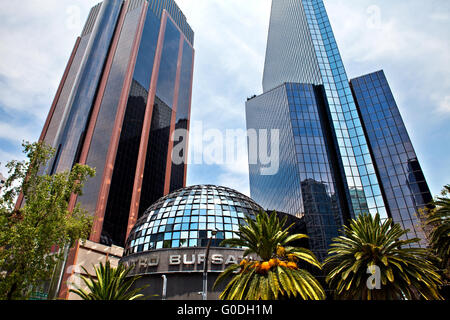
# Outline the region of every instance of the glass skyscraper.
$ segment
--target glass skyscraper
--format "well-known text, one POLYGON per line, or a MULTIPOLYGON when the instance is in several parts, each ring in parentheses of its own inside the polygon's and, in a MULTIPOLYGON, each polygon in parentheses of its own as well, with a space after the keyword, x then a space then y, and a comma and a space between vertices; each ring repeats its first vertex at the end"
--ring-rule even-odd
MULTIPOLYGON (((343 222, 364 212, 379 213, 383 219, 403 214, 398 209, 394 211, 388 204, 389 199, 398 195, 394 189, 385 190, 386 186, 382 182, 381 171, 377 168, 380 164, 371 148, 372 136, 368 135, 351 89, 324 5, 323 0, 273 0, 270 21, 263 80, 263 94, 248 100, 246 106, 247 129, 278 129, 280 133, 280 169, 274 176, 261 175, 262 164, 249 164, 251 197, 266 209, 273 209, 304 217, 310 238, 310 245, 319 257, 324 257, 331 239, 335 236, 343 222)), ((407 221, 413 221, 409 210, 407 221)), ((405 131, 403 124, 398 130, 405 131)), ((396 158, 392 161, 404 161, 396 158)), ((413 228, 409 223, 404 225, 413 228)), ((425 179, 419 181, 426 184, 425 179)))
POLYGON ((77 162, 96 168, 96 176, 86 183, 82 196, 75 200, 95 216, 91 240, 102 243, 123 246, 127 235, 138 218, 151 204, 162 196, 185 185, 186 165, 173 165, 171 159, 173 144, 169 136, 177 128, 188 129, 189 123, 194 55, 193 44, 193 32, 174 0, 128 0, 124 1, 106 0, 92 8, 83 31, 76 43, 42 133, 41 140, 58 150, 48 173, 58 172, 70 169, 77 162))
MULTIPOLYGON (((182 12, 173 0, 105 0, 91 9, 83 31, 77 39, 42 132, 40 140, 54 147, 57 153, 46 172, 52 173, 70 170, 75 163, 86 164, 96 169, 96 176, 88 180, 80 197, 71 199, 70 206, 79 203, 91 213, 94 219, 90 240, 101 244, 124 246, 126 238, 139 217, 154 201, 171 192, 186 185, 186 163, 176 165, 172 163, 172 150, 177 143, 187 144, 187 135, 176 141, 169 139, 176 128, 189 129, 194 58, 194 34, 182 12)), ((76 255, 76 247, 69 255, 67 266, 76 255)))
MULTIPOLYGON (((403 121, 383 70, 374 73, 359 77, 350 81, 357 105, 373 156, 380 180, 380 184, 386 199, 386 204, 391 217, 405 229, 411 230, 408 236, 412 238, 417 237, 424 239, 423 231, 416 227, 420 222, 417 212, 420 208, 424 208, 432 200, 432 196, 403 121)), ((425 241, 421 243, 426 246, 425 241)))

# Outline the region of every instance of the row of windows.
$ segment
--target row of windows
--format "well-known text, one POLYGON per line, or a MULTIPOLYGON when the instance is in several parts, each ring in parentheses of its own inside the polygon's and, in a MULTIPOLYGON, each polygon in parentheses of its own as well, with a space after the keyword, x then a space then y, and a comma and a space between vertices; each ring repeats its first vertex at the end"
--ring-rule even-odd
POLYGON ((153 219, 153 216, 150 217, 150 221, 142 225, 142 229, 145 229, 157 226, 169 224, 190 223, 206 222, 213 223, 215 222, 220 223, 229 223, 238 224, 243 222, 244 217, 238 218, 224 215, 220 215, 214 216, 215 215, 201 216, 188 216, 184 215, 180 217, 176 217, 159 219, 153 219))
POLYGON ((145 240, 145 242, 152 241, 156 241, 152 239, 158 235, 165 238, 165 240, 172 239, 187 239, 188 237, 193 238, 199 238, 199 231, 216 230, 220 230, 221 233, 226 232, 238 232, 238 225, 215 223, 188 223, 186 224, 174 224, 162 225, 158 227, 152 227, 147 228, 145 234, 144 232, 138 233, 135 239, 131 240, 131 246, 134 246, 135 244, 139 244, 145 240))

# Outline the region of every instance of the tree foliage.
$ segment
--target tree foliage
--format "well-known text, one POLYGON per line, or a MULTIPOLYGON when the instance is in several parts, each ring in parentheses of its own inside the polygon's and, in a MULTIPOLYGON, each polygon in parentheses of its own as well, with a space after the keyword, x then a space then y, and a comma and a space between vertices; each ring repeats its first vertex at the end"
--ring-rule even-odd
POLYGON ((48 175, 43 173, 54 153, 53 149, 41 143, 23 143, 24 151, 28 160, 21 161, 11 160, 6 166, 8 170, 9 176, 5 183, 0 200, 0 299, 26 299, 32 287, 50 278, 56 264, 62 257, 62 253, 54 249, 72 245, 78 240, 86 239, 89 233, 92 221, 86 210, 82 209, 78 203, 70 213, 68 207, 71 195, 81 195, 83 184, 87 178, 95 175, 95 170, 87 166, 77 164, 69 171, 48 175), (19 209, 15 209, 17 198, 22 191, 23 197, 23 204, 19 209))
POLYGON ((219 297, 224 300, 270 300, 286 298, 301 298, 305 300, 320 300, 325 299, 325 292, 319 283, 309 272, 298 267, 297 263, 300 259, 321 269, 321 264, 310 250, 304 248, 288 246, 290 242, 308 237, 302 234, 289 235, 288 231, 292 226, 285 228, 286 217, 280 221, 275 212, 270 215, 262 211, 256 216, 256 220, 247 217, 246 224, 240 226, 237 238, 223 240, 222 245, 247 248, 244 253, 244 258, 240 264, 234 264, 228 267, 217 279, 214 287, 231 276, 233 277, 219 297), (254 261, 250 256, 255 253, 262 261, 254 261))
POLYGON ((446 284, 448 286, 450 275, 449 258, 450 260, 450 185, 445 185, 440 197, 438 197, 432 202, 433 208, 425 210, 425 216, 426 220, 425 225, 425 229, 431 229, 428 235, 431 248, 439 260, 439 266, 445 278, 446 284))
POLYGON ((352 220, 349 226, 345 226, 343 235, 334 239, 324 264, 324 269, 327 274, 326 280, 329 286, 334 292, 337 299, 373 300, 400 299, 416 299, 418 294, 426 299, 442 299, 437 289, 441 283, 437 268, 432 263, 432 256, 426 248, 413 247, 420 239, 399 240, 409 231, 403 231, 399 224, 393 224, 391 219, 381 220, 379 215, 362 214, 356 220, 352 220), (379 279, 379 288, 371 287, 372 283, 368 285, 368 280, 371 275, 379 279))
POLYGON ((78 295, 84 300, 134 300, 143 297, 143 295, 138 293, 145 288, 140 288, 132 290, 130 289, 139 277, 128 277, 129 272, 133 269, 133 265, 127 268, 121 264, 116 268, 112 268, 108 259, 105 264, 101 263, 99 266, 94 268, 95 272, 95 276, 90 275, 84 267, 82 267, 83 271, 89 276, 80 276, 88 289, 87 291, 80 288, 76 289, 70 289, 70 291, 78 295))

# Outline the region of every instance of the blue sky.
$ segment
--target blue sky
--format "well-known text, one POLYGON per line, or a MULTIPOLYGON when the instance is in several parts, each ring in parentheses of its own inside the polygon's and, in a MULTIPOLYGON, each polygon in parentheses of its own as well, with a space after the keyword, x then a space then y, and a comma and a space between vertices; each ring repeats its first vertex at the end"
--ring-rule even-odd
MULTIPOLYGON (((438 194, 444 185, 450 183, 450 75, 450 0, 324 0, 349 78, 384 69, 433 194, 438 194)), ((75 40, 80 33, 90 8, 98 2, 97 0, 22 0, 19 7, 17 2, 0 0, 2 10, 0 14, 0 163, 0 172, 6 173, 3 165, 10 159, 23 159, 20 145, 22 140, 34 141, 38 138, 75 40)), ((228 129, 245 129, 245 101, 248 96, 262 93, 262 75, 270 11, 271 0, 177 0, 195 32, 195 46, 196 52, 191 120, 202 122, 204 130, 217 129, 223 132, 228 129)), ((229 186, 249 195, 249 190, 246 146, 242 143, 237 146, 238 154, 234 162, 214 165, 191 164, 188 171, 188 184, 207 183, 229 186)))

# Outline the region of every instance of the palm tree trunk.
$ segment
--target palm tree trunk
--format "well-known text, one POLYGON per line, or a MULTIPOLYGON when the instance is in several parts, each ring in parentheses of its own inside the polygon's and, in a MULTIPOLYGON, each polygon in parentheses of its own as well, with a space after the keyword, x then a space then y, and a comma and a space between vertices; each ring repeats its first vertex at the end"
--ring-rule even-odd
POLYGON ((17 282, 14 282, 7 294, 7 300, 12 300, 13 294, 16 292, 17 288, 17 282))

